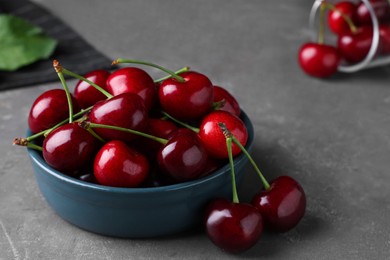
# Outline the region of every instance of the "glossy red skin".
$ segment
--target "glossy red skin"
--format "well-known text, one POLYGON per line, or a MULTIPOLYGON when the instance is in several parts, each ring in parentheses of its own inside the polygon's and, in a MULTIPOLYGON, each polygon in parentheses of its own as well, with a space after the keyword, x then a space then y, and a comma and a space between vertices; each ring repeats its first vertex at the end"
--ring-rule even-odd
MULTIPOLYGON (((389 21, 390 17, 390 5, 388 1, 386 0, 369 0, 370 3, 374 10, 375 14, 377 18, 380 23, 382 22, 389 21)), ((356 12, 356 16, 355 14, 357 24, 361 26, 368 25, 372 25, 372 19, 368 10, 366 6, 363 1, 360 1, 360 2, 357 7, 356 12)))
POLYGON ((240 106, 238 102, 232 94, 225 89, 219 86, 214 86, 214 99, 213 101, 214 103, 223 101, 224 102, 223 106, 217 108, 217 110, 220 110, 228 112, 233 114, 239 117, 241 112, 240 106))
POLYGON ((261 191, 253 197, 252 204, 259 209, 264 219, 266 226, 275 231, 284 232, 290 230, 296 226, 305 214, 306 204, 306 196, 304 191, 300 184, 292 178, 288 176, 280 176, 270 183, 270 189, 261 191))
MULTIPOLYGON (((79 106, 84 109, 94 105, 96 103, 101 100, 105 100, 107 97, 98 90, 91 85, 84 81, 80 80, 75 87, 74 96, 78 102, 79 106)), ((100 70, 95 70, 87 73, 84 77, 107 91, 106 85, 106 81, 110 74, 108 71, 102 69, 100 70)))
POLYGON ((94 165, 94 174, 97 181, 103 185, 115 187, 136 187, 140 186, 147 176, 149 171, 149 163, 145 156, 144 156, 122 142, 117 140, 109 141, 100 149, 95 158, 94 165))
MULTIPOLYGON (((217 159, 228 159, 228 154, 226 144, 226 138, 223 132, 219 126, 219 122, 225 123, 227 128, 244 147, 247 143, 248 137, 248 132, 245 125, 242 120, 238 117, 232 114, 225 111, 213 111, 204 117, 200 125, 198 134, 202 142, 202 143, 208 154, 210 156, 217 159)), ((232 146, 232 151, 233 157, 237 155, 242 152, 237 145, 233 143, 232 146)))
MULTIPOLYGON (((122 93, 108 100, 98 102, 92 109, 89 115, 90 122, 99 124, 110 125, 136 130, 141 132, 146 128, 147 122, 147 112, 142 99, 137 94, 131 93, 122 93)), ((107 141, 116 139, 114 140, 130 141, 138 137, 137 135, 121 131, 99 128, 94 128, 94 131, 100 136, 107 141)))
POLYGON ((99 144, 98 140, 94 137, 86 130, 82 128, 77 123, 73 122, 59 127, 52 131, 44 140, 42 148, 43 148, 43 156, 48 165, 59 171, 66 173, 73 174, 82 168, 92 160, 98 148, 99 144))
POLYGON ((351 63, 356 63, 362 61, 367 55, 371 47, 372 40, 373 34, 373 30, 371 26, 367 26, 359 28, 357 32, 343 35, 338 38, 337 46, 342 56, 342 58, 351 63))
MULTIPOLYGON (((144 133, 148 134, 165 139, 169 139, 170 135, 179 128, 174 123, 168 120, 161 119, 155 118, 148 118, 147 125, 144 131, 144 133)), ((155 161, 158 150, 162 147, 162 144, 156 141, 146 138, 140 138, 134 141, 134 145, 137 149, 148 157, 149 161, 155 161)))
POLYGON ((355 19, 356 9, 357 7, 355 3, 344 1, 336 4, 335 6, 339 11, 330 10, 328 13, 328 25, 331 31, 338 35, 340 35, 351 32, 350 28, 348 24, 343 17, 340 12, 341 12, 350 18, 354 24, 355 19))
POLYGON ((135 67, 125 67, 127 68, 122 68, 115 71, 108 77, 107 82, 107 89, 111 94, 115 96, 124 93, 129 92, 134 93, 138 95, 142 98, 145 103, 145 106, 148 111, 151 109, 154 104, 157 95, 156 90, 155 84, 153 80, 150 75, 143 70, 135 67))
POLYGON ((210 80, 204 75, 193 71, 190 71, 179 74, 185 79, 185 82, 180 82, 173 78, 170 78, 162 82, 159 88, 159 100, 163 110, 172 116, 180 120, 192 120, 201 118, 212 109, 213 97, 213 86, 210 80))
POLYGON ((380 49, 379 47, 380 54, 386 55, 390 54, 390 25, 388 24, 383 24, 382 26, 381 24, 379 29, 380 35, 380 49))
POLYGON ((298 54, 298 58, 299 64, 302 70, 307 74, 313 77, 324 78, 332 76, 336 73, 341 60, 341 55, 335 47, 329 45, 314 43, 305 43, 300 49, 298 54))
MULTIPOLYGON (((37 98, 32 105, 29 113, 28 120, 29 129, 30 129, 32 133, 37 133, 43 131, 52 127, 58 123, 68 118, 69 118, 69 114, 68 103, 65 91, 62 89, 53 89, 46 91, 39 96, 37 98)), ((76 113, 80 110, 77 102, 75 98, 71 95, 72 99, 73 112, 76 113)))
POLYGON ((211 241, 220 248, 230 253, 239 253, 247 250, 254 246, 257 243, 261 236, 263 231, 263 220, 259 211, 252 205, 244 203, 234 203, 224 199, 214 199, 207 207, 205 215, 205 226, 206 232, 211 241))
POLYGON ((203 172, 207 163, 207 154, 203 146, 196 133, 186 128, 180 128, 172 133, 168 143, 159 150, 157 156, 158 165, 160 170, 178 182, 193 180, 199 177, 203 172))

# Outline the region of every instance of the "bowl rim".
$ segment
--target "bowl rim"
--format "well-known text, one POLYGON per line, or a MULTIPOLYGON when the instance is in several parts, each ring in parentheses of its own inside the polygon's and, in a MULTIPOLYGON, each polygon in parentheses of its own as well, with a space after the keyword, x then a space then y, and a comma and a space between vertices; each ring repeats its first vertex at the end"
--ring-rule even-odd
MULTIPOLYGON (((28 154, 33 161, 50 176, 59 180, 82 188, 91 189, 96 191, 113 193, 140 194, 162 192, 176 191, 200 185, 204 183, 217 178, 226 173, 227 168, 230 168, 229 162, 224 165, 213 173, 207 176, 197 179, 189 181, 173 184, 155 187, 136 187, 132 188, 128 187, 115 187, 92 183, 77 179, 71 176, 69 176, 49 166, 44 160, 40 152, 31 148, 27 148, 28 154)), ((248 140, 246 145, 246 149, 250 150, 253 145, 254 135, 253 124, 245 112, 241 110, 240 120, 243 120, 248 132, 248 140)), ((241 154, 234 158, 234 165, 247 158, 242 152, 241 154)), ((30 130, 27 130, 27 136, 31 134, 30 130)))

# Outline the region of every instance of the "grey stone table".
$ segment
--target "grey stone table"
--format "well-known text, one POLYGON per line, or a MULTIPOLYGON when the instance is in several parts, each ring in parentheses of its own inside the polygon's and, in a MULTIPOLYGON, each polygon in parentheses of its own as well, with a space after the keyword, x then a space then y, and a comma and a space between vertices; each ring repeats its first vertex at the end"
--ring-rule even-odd
MULTIPOLYGON (((214 83, 226 87, 234 94, 253 121, 256 131, 253 155, 269 180, 281 174, 288 174, 299 180, 305 189, 308 197, 307 213, 297 228, 285 234, 265 234, 254 248, 238 256, 226 254, 211 244, 201 229, 173 236, 150 239, 118 239, 96 235, 79 229, 64 221, 50 209, 37 188, 30 163, 25 150, 11 145, 13 137, 25 135, 27 113, 34 99, 44 90, 60 86, 58 82, 9 91, 0 92, 0 134, 0 259, 207 259, 390 259, 390 65, 353 74, 339 74, 327 81, 311 78, 302 73, 297 64, 297 48, 311 36, 307 26, 308 14, 312 1, 305 0, 285 1, 233 1, 229 0, 199 1, 164 1, 150 0, 120 1, 88 0, 82 1, 36 0, 70 25, 101 52, 114 59, 119 57, 143 59, 171 68, 177 68, 187 65, 210 76, 214 83)), ((240 191, 241 200, 246 201, 262 186, 250 167, 240 191)), ((162 74, 152 71, 154 77, 162 74)), ((75 81, 69 81, 69 85, 74 86, 75 81)))

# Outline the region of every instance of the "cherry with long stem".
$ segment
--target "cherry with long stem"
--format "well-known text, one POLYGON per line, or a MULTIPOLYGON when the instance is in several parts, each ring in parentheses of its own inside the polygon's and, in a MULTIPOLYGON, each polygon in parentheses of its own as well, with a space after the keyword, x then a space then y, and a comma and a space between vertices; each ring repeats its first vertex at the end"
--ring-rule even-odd
POLYGON ((263 230, 263 218, 259 210, 251 204, 245 203, 240 203, 238 198, 235 177, 232 150, 232 134, 227 131, 223 131, 226 138, 226 147, 228 151, 233 195, 232 201, 225 199, 215 199, 211 201, 206 209, 205 216, 205 226, 207 235, 214 244, 226 251, 232 253, 240 253, 254 246, 259 240, 263 230))
POLYGON ((300 184, 290 176, 279 176, 270 183, 265 178, 248 152, 236 139, 230 132, 223 123, 220 123, 220 127, 224 131, 225 135, 231 138, 234 143, 238 146, 247 157, 253 166, 263 183, 264 189, 255 195, 252 200, 252 205, 256 207, 261 213, 270 229, 280 232, 285 232, 295 227, 300 221, 304 215, 306 207, 306 196, 304 191, 300 184))

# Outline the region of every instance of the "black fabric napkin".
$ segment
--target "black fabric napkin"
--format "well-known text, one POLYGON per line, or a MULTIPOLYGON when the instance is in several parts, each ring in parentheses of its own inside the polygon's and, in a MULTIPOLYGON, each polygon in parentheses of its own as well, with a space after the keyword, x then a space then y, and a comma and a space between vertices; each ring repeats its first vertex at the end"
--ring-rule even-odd
POLYGON ((57 75, 54 70, 52 64, 53 59, 59 60, 62 65, 68 69, 79 74, 85 74, 90 71, 98 69, 107 69, 112 67, 110 65, 112 60, 108 58, 98 51, 88 43, 79 35, 62 21, 55 17, 48 11, 37 4, 24 0, 0 0, 0 12, 14 15, 25 19, 31 23, 42 28, 48 36, 58 40, 58 44, 54 53, 50 59, 39 61, 13 72, 0 71, 0 90, 20 87, 25 86, 34 86, 51 81, 59 80, 57 75))

